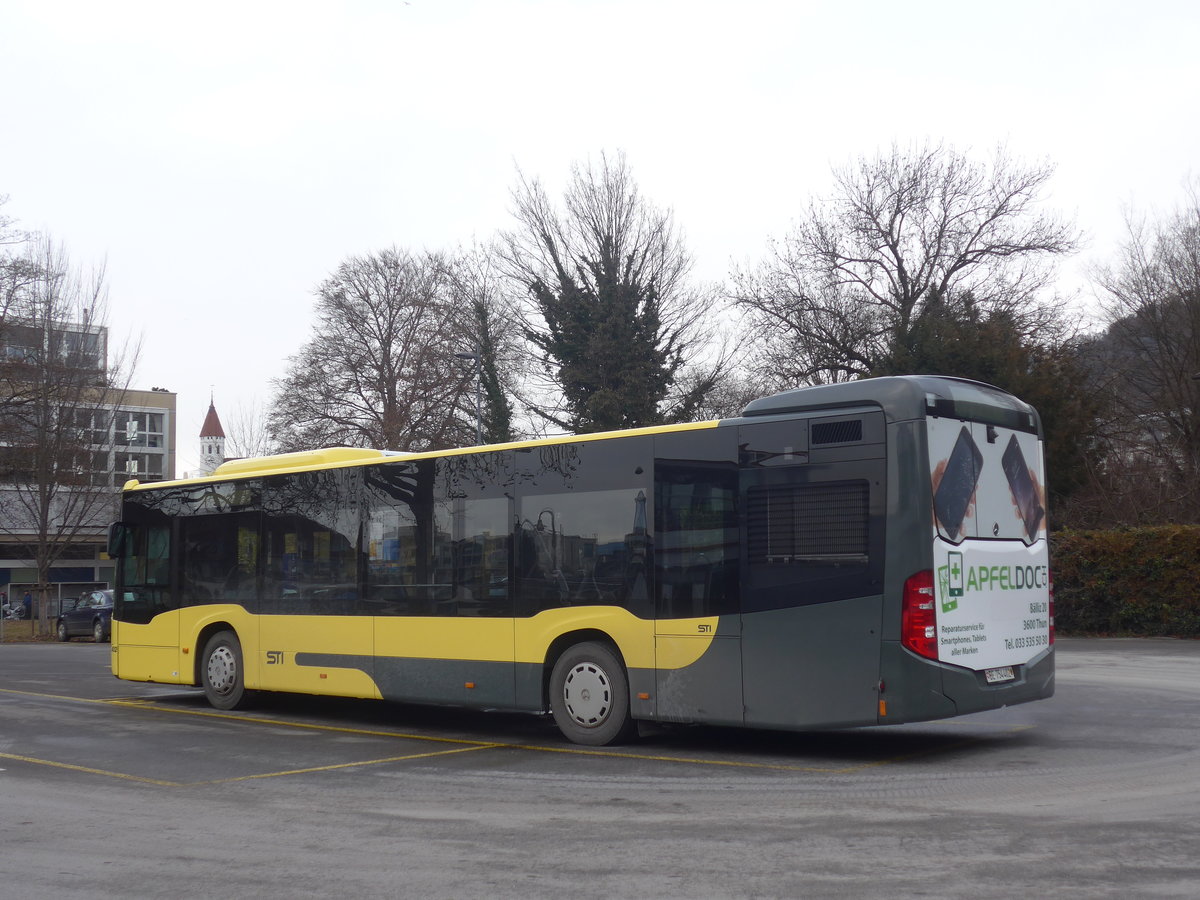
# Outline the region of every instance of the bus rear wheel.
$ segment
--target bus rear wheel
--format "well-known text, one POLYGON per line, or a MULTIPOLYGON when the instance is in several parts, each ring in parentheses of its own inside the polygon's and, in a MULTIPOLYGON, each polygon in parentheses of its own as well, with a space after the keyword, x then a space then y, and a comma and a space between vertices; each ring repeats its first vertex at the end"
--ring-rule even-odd
POLYGON ((621 661, 609 647, 599 643, 589 642, 572 646, 559 657, 552 671, 550 683, 550 705, 556 724, 565 737, 575 743, 593 746, 603 746, 621 741, 631 735, 633 723, 630 713, 628 681, 621 661))
POLYGON ((246 695, 244 684, 243 661, 240 643, 235 633, 231 631, 222 631, 213 635, 206 644, 201 660, 201 679, 208 702, 215 708, 225 710, 237 709, 243 702, 246 695))

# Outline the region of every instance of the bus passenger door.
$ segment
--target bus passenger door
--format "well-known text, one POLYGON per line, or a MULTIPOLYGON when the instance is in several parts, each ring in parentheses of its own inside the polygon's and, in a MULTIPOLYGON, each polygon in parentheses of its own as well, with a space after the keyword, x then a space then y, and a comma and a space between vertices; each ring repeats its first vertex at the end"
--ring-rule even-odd
POLYGON ((866 724, 876 721, 881 637, 885 465, 882 416, 865 415, 774 422, 739 427, 740 475, 743 533, 741 606, 745 724, 767 727, 798 728, 866 724))
POLYGON ((258 625, 260 687, 264 689, 358 697, 375 697, 372 622, 362 613, 357 575, 359 472, 352 469, 336 469, 275 476, 266 480, 263 492, 260 550, 261 588, 258 625))
POLYGON ((741 626, 737 602, 739 553, 738 549, 736 428, 720 428, 655 435, 655 716, 663 721, 740 725, 743 721, 741 626))

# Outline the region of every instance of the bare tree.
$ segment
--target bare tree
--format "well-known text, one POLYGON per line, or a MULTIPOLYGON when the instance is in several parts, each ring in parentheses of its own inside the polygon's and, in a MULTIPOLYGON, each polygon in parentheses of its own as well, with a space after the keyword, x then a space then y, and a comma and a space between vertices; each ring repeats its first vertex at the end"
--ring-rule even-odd
POLYGON ((274 452, 269 426, 268 413, 263 404, 256 399, 239 402, 228 416, 226 458, 245 458, 262 456, 274 452))
MULTIPOLYGON (((1110 488, 1117 490, 1117 472, 1136 472, 1140 486, 1134 494, 1138 508, 1153 490, 1158 498, 1153 509, 1143 508, 1137 518, 1200 522, 1200 178, 1186 184, 1184 201, 1173 213, 1153 222, 1127 214, 1127 234, 1117 265, 1097 270, 1095 278, 1106 304, 1109 326, 1100 348, 1112 396, 1124 414, 1109 432, 1114 452, 1108 462, 1110 488)), ((1120 518, 1128 521, 1128 510, 1120 518)))
POLYGON ((749 403, 770 393, 770 389, 764 386, 761 380, 753 375, 745 368, 734 365, 724 376, 717 381, 696 410, 695 420, 709 420, 738 417, 749 403))
POLYGON ((468 312, 455 303, 447 260, 439 254, 413 254, 393 248, 371 255, 348 258, 317 290, 315 335, 291 359, 286 377, 275 381, 276 391, 269 418, 269 434, 281 451, 340 445, 406 450, 437 449, 474 442, 473 373, 458 364, 455 354, 472 345, 468 312))
POLYGON ((979 164, 940 144, 904 151, 894 145, 889 152, 834 171, 833 195, 811 202, 802 219, 782 241, 772 242, 766 259, 755 268, 734 273, 733 299, 747 314, 754 341, 762 349, 761 367, 789 383, 848 380, 877 370, 922 319, 931 301, 952 305, 967 296, 984 311, 1005 311, 1027 336, 1061 328, 1062 305, 1044 296, 1053 272, 1046 260, 1076 250, 1074 228, 1038 208, 1053 169, 1049 164, 1022 166, 998 149, 990 165, 979 164))
POLYGON ((31 548, 41 590, 39 630, 46 634, 49 628, 47 595, 51 568, 78 540, 98 538, 115 517, 117 496, 109 464, 113 416, 126 391, 136 358, 136 347, 122 356, 111 354, 107 339, 107 288, 103 268, 88 275, 72 264, 64 248, 43 237, 22 264, 32 278, 14 296, 0 341, 0 395, 7 405, 0 429, 0 530, 31 548))
MULTIPOLYGON (((34 236, 15 227, 16 221, 0 212, 0 339, 2 339, 10 312, 24 292, 30 289, 36 276, 37 267, 24 250, 34 236)), ((0 195, 0 211, 9 202, 8 195, 0 195)))
POLYGON ((542 400, 533 404, 534 411, 553 425, 579 433, 691 419, 728 364, 728 355, 719 347, 709 323, 719 296, 715 290, 690 283, 692 261, 670 212, 657 209, 640 195, 622 154, 611 160, 602 154, 599 165, 575 166, 560 209, 553 205, 540 182, 521 175, 513 195, 517 228, 503 233, 500 242, 506 272, 528 296, 522 319, 523 333, 538 357, 538 370, 546 377, 542 400))
POLYGON ((481 442, 487 444, 509 442, 517 438, 513 403, 528 368, 517 315, 506 293, 506 283, 499 270, 495 254, 488 248, 477 246, 456 255, 449 266, 455 303, 468 312, 469 343, 456 355, 473 354, 472 369, 474 373, 481 442))

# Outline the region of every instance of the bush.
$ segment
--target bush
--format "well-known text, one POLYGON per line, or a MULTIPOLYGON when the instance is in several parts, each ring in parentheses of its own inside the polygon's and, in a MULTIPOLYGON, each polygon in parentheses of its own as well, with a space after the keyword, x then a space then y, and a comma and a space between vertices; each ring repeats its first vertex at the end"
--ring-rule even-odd
POLYGON ((1146 636, 1200 637, 1200 526, 1163 526, 1104 531, 1061 531, 1051 537, 1051 555, 1056 605, 1056 631, 1060 634, 1116 634, 1146 636))

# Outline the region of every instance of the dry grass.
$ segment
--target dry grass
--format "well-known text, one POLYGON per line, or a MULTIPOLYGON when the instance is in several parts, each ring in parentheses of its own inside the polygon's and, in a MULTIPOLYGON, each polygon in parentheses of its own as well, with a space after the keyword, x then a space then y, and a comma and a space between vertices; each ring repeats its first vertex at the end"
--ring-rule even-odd
POLYGON ((23 643, 45 641, 51 641, 55 639, 52 621, 47 627, 51 630, 46 635, 36 635, 37 622, 29 620, 23 620, 15 621, 6 619, 0 622, 0 640, 4 643, 23 643))

